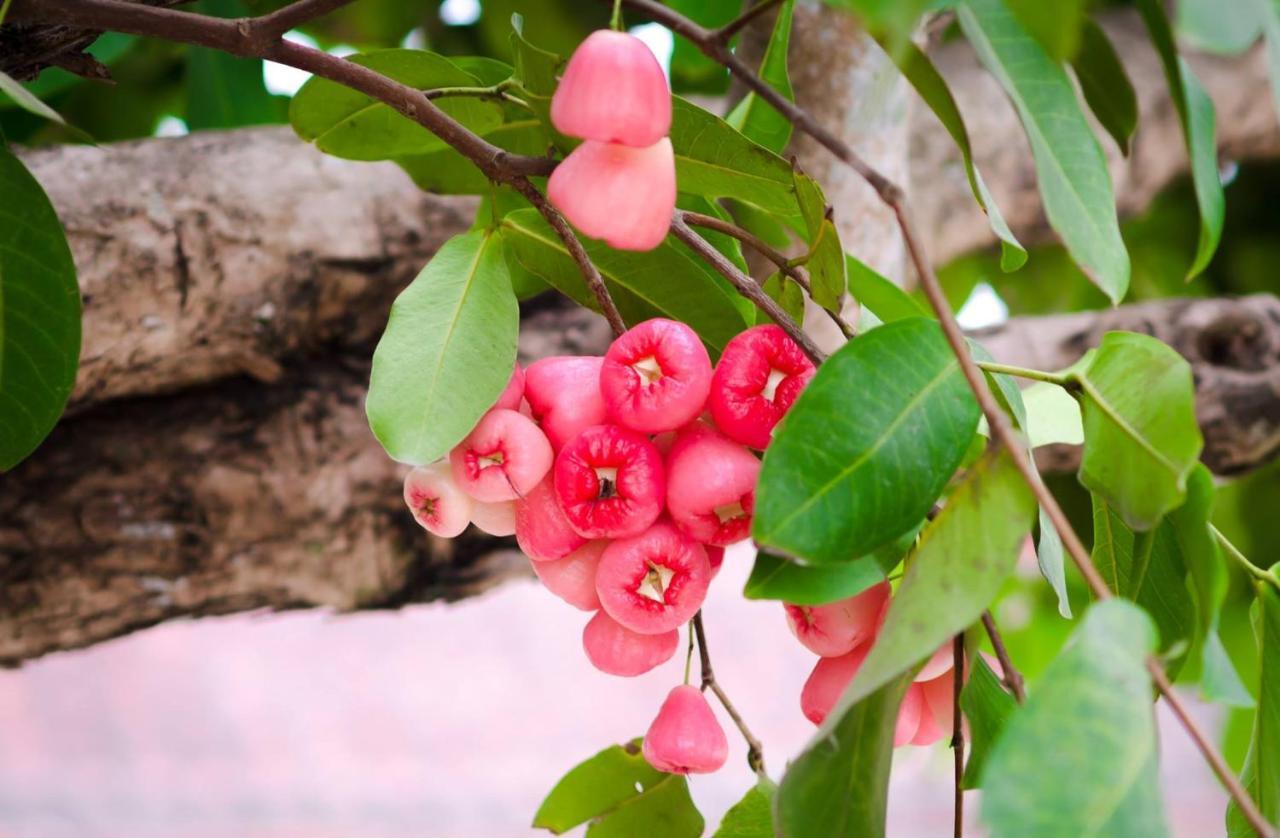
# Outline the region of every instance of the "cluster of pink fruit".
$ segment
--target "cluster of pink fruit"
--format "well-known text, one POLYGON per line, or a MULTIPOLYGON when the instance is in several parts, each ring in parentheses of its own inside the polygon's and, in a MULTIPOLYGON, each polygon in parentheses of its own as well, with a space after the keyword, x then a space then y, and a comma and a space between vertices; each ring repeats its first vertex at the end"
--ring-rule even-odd
MULTIPOLYGON (((853 679, 873 645, 890 601, 889 582, 883 582, 856 596, 821 606, 785 605, 787 617, 791 630, 805 647, 821 657, 800 693, 802 712, 816 725, 820 725, 853 679)), ((953 721, 954 659, 951 645, 947 644, 936 652, 915 677, 901 703, 895 731, 895 745, 931 745, 952 732, 953 721)))
POLYGON ((666 237, 677 198, 673 147, 668 137, 672 116, 671 98, 662 68, 644 42, 626 33, 602 30, 590 35, 572 55, 551 102, 550 117, 559 132, 583 140, 552 173, 546 190, 550 201, 581 231, 618 249, 644 251, 656 247, 666 237))
MULTIPOLYGON (((440 537, 458 536, 470 522, 492 535, 514 535, 546 588, 573 606, 595 613, 584 629, 583 645, 591 664, 610 675, 637 676, 672 658, 679 644, 679 629, 698 612, 727 545, 748 538, 760 460, 753 450, 765 449, 777 424, 815 372, 813 364, 779 327, 763 324, 731 339, 714 368, 703 344, 688 326, 664 318, 639 324, 614 341, 604 357, 552 357, 516 370, 502 396, 444 462, 414 469, 405 480, 404 497, 421 526, 440 537)), ((704 745, 725 740, 698 689, 677 688, 664 706, 644 747, 651 763, 667 771, 710 771, 723 764, 724 752, 704 745)))

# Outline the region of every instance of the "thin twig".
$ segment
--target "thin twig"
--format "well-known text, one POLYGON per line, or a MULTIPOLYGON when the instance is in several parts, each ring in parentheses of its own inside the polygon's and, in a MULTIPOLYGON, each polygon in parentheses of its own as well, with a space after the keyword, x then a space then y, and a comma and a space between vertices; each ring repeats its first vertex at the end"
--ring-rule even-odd
POLYGON ((964 633, 960 633, 953 638, 953 724, 951 744, 954 756, 954 838, 963 838, 963 782, 965 745, 960 702, 965 664, 965 646, 964 633))
POLYGON ((316 19, 353 1, 351 0, 298 0, 278 10, 252 19, 250 26, 254 36, 265 41, 274 41, 298 26, 316 19))
POLYGON ((715 695, 739 730, 748 746, 748 763, 751 769, 761 776, 765 775, 763 748, 760 742, 751 732, 743 719, 717 681, 713 671, 700 609, 692 619, 693 630, 697 638, 700 656, 701 684, 703 690, 710 689, 715 695))
POLYGON ((778 304, 763 291, 759 284, 743 273, 721 253, 686 224, 679 210, 672 216, 671 233, 706 261, 731 283, 741 295, 759 307, 796 342, 815 365, 820 364, 825 356, 812 340, 778 304))
POLYGON ((783 0, 760 0, 762 1, 751 7, 734 19, 715 30, 712 35, 719 43, 727 45, 734 36, 759 16, 780 4, 783 0))
POLYGON ((1005 646, 1002 637, 990 611, 983 611, 982 622, 1001 667, 1002 673, 1002 681, 1020 705, 1026 701, 1024 679, 1020 673, 1013 664, 1005 646))
MULTIPOLYGON (((712 215, 682 210, 680 212, 684 220, 690 225, 713 230, 729 236, 748 246, 775 265, 780 272, 797 283, 808 296, 813 297, 809 277, 799 268, 791 263, 788 257, 752 233, 730 222, 712 215)), ((846 339, 851 339, 856 336, 856 330, 836 312, 820 306, 840 330, 846 339)))
POLYGON ((1226 554, 1231 558, 1244 570, 1256 580, 1268 582, 1280 591, 1280 578, 1272 571, 1259 567, 1252 562, 1214 525, 1210 523, 1210 530, 1216 540, 1226 554))

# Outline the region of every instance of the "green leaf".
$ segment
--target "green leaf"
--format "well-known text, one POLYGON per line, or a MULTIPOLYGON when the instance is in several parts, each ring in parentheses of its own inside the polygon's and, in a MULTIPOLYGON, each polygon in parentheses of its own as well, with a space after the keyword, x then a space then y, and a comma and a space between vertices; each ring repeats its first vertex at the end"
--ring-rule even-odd
POLYGON ((1040 506, 1038 514, 1036 549, 1037 563, 1042 575, 1054 591, 1057 598, 1059 614, 1068 620, 1073 617, 1065 576, 1065 563, 1064 548, 1058 533, 1044 509, 1040 506))
POLYGON ((699 836, 704 822, 693 806, 684 777, 664 774, 653 768, 643 759, 638 738, 623 746, 612 746, 575 767, 559 781, 544 801, 535 816, 533 826, 559 834, 591 821, 587 834, 592 836, 633 835, 655 830, 653 834, 684 836, 699 836))
POLYGON ((847 562, 891 541, 924 517, 959 464, 973 436, 979 411, 937 323, 921 317, 893 322, 863 334, 844 345, 823 364, 778 429, 764 459, 757 491, 753 534, 758 544, 819 565, 847 562))
POLYGON ((1184 40, 1199 49, 1221 55, 1236 55, 1249 48, 1258 38, 1262 30, 1263 22, 1260 6, 1272 0, 1258 0, 1254 3, 1239 3, 1232 6, 1230 14, 1224 14, 1220 0, 1181 0, 1177 4, 1176 26, 1180 40, 1184 40))
POLYGON ((1013 271, 1022 266, 1027 258, 1026 252, 1008 226, 974 163, 969 135, 961 113, 945 81, 927 54, 908 40, 894 55, 898 68, 940 121, 959 149, 973 195, 979 206, 987 215, 991 227, 1001 242, 1001 266, 1004 271, 1013 271))
MULTIPOLYGON (((1258 612, 1255 624, 1260 665, 1259 679, 1260 692, 1248 754, 1241 777, 1242 783, 1266 819, 1273 824, 1280 822, 1280 591, 1261 583, 1258 587, 1258 612)), ((1235 804, 1230 803, 1227 815, 1228 834, 1233 838, 1255 835, 1235 804)), ((1272 567, 1272 573, 1280 571, 1279 564, 1272 567)))
POLYGON ((534 45, 525 38, 523 32, 523 18, 518 14, 513 14, 511 22, 512 26, 511 42, 514 59, 514 77, 526 91, 537 96, 548 98, 553 94, 557 85, 556 71, 561 62, 560 56, 534 45))
POLYGON ((947 640, 976 622, 994 599, 1001 586, 1014 569, 1023 540, 1030 531, 1035 502, 1007 448, 991 450, 969 470, 940 513, 923 531, 918 547, 892 600, 874 645, 841 700, 840 708, 854 703, 931 656, 947 640))
MULTIPOLYGON (((805 302, 803 291, 797 283, 787 278, 780 273, 773 273, 761 286, 762 290, 782 308, 797 324, 802 326, 804 322, 805 302)), ((761 324, 774 322, 762 309, 757 310, 756 323, 761 324)))
POLYGON ((808 234, 807 239, 809 250, 805 258, 811 285, 811 292, 814 302, 830 311, 839 312, 843 296, 847 287, 846 260, 837 229, 828 215, 825 196, 816 181, 804 174, 797 172, 794 177, 796 194, 808 234))
POLYGON ((1018 708, 1015 700, 1004 688, 983 657, 977 656, 973 662, 969 677, 962 690, 960 704, 964 717, 969 721, 970 751, 963 777, 963 787, 968 790, 980 787, 986 760, 1009 719, 1018 708))
POLYGON ((742 799, 727 811, 718 829, 714 834, 714 838, 773 838, 772 807, 778 788, 767 778, 763 778, 750 789, 742 799))
POLYGON ((674 148, 678 184, 681 191, 711 198, 734 198, 775 214, 791 217, 799 214, 792 178, 792 169, 789 163, 769 150, 751 141, 715 115, 679 97, 673 97, 673 117, 669 136, 674 148))
POLYGON ((0 472, 8 471, 28 456, 50 432, 64 409, 76 378, 81 342, 81 302, 73 260, 61 224, 46 194, 18 158, 0 143, 0 245, 0 472))
MULTIPOLYGON (((753 92, 748 92, 726 117, 726 122, 743 133, 747 138, 776 153, 782 153, 789 141, 792 130, 791 122, 753 92)), ((771 36, 759 69, 759 77, 789 101, 794 101, 794 95, 787 68, 787 61, 795 0, 785 0, 778 10, 771 36)))
POLYGON ((1046 382, 1037 382, 1021 392, 1028 415, 1025 429, 1032 448, 1054 444, 1079 445, 1084 442, 1084 431, 1080 405, 1063 387, 1046 382))
MULTIPOLYGON (((736 238, 709 228, 699 228, 699 235, 709 242, 745 274, 750 274, 749 267, 743 254, 741 242, 736 238)), ((729 212, 716 201, 708 199, 702 196, 679 193, 677 197, 677 206, 680 209, 709 215, 732 224, 733 219, 729 212)))
POLYGON ((1114 140, 1124 155, 1128 156, 1133 133, 1137 125, 1138 113, 1136 94, 1120 59, 1104 30, 1091 19, 1085 21, 1079 50, 1071 62, 1086 102, 1101 125, 1114 140))
MULTIPOLYGON (((193 46, 188 48, 185 120, 191 130, 230 128, 280 122, 283 114, 283 99, 277 101, 265 88, 262 60, 235 56, 216 50, 193 46)), ((241 0, 200 0, 192 10, 206 15, 223 18, 250 17, 250 11, 241 0)))
POLYGON ((0 93, 9 97, 16 105, 37 116, 65 125, 67 124, 61 115, 43 102, 23 85, 5 73, 0 71, 0 93))
POLYGON ((833 711, 807 748, 788 768, 780 784, 775 804, 775 834, 783 838, 806 838, 810 836, 836 838, 884 835, 889 775, 892 758, 894 733, 898 709, 910 683, 910 676, 904 676, 878 689, 862 701, 839 712, 833 711))
MULTIPOLYGON (((615 250, 595 241, 584 240, 583 245, 604 279, 626 321, 633 324, 654 316, 666 316, 689 324, 709 346, 718 351, 745 327, 750 304, 742 301, 710 267, 682 245, 670 238, 653 250, 641 253, 615 250)), ((525 268, 581 304, 595 308, 595 301, 563 243, 535 209, 513 211, 502 220, 501 235, 525 268)))
POLYGON ((983 777, 982 819, 996 836, 1060 835, 1081 836, 1162 836, 1167 833, 1157 773, 1157 739, 1145 660, 1155 638, 1149 618, 1138 607, 1119 599, 1091 605, 1064 651, 1051 663, 1025 705, 1012 716, 986 761, 983 777), (1045 770, 1050 758, 1053 770, 1045 770))
POLYGON ((749 599, 779 600, 800 605, 819 605, 854 596, 882 581, 912 547, 920 528, 916 526, 899 538, 867 555, 846 563, 827 566, 812 567, 785 560, 759 551, 743 595, 749 599))
POLYGON ((867 31, 886 44, 886 50, 892 55, 906 48, 922 15, 934 4, 934 0, 824 0, 827 4, 837 8, 844 8, 854 13, 867 31))
POLYGON ((864 309, 872 312, 885 324, 901 319, 929 316, 910 294, 853 256, 846 254, 846 269, 849 292, 864 309))
MULTIPOLYGON (((1152 616, 1159 630, 1160 649, 1164 651, 1183 644, 1191 638, 1194 628, 1194 606, 1186 582, 1186 566, 1171 525, 1163 521, 1157 530, 1135 534, 1105 501, 1096 495, 1092 496, 1094 524, 1094 540, 1091 559, 1114 594, 1137 602, 1152 616)), ((1178 654, 1178 668, 1186 656, 1178 654)))
POLYGON ((1162 62, 1171 97, 1177 110, 1190 160, 1192 178, 1200 219, 1200 232, 1194 259, 1187 275, 1188 280, 1199 274, 1207 265, 1215 252, 1221 237, 1224 221, 1225 205, 1218 165, 1214 107, 1212 101, 1187 64, 1179 57, 1171 28, 1159 0, 1138 0, 1138 7, 1162 62))
MULTIPOLYGON (((446 147, 445 142, 421 125, 371 97, 324 78, 313 77, 294 95, 289 112, 290 121, 300 137, 332 155, 355 160, 379 160, 429 153, 446 147)), ((478 80, 442 56, 427 51, 404 49, 384 49, 351 56, 348 60, 420 90, 458 86, 478 86, 478 80)), ((471 97, 447 97, 434 103, 469 130, 482 134, 499 126, 503 120, 503 111, 496 103, 471 97)))
MULTIPOLYGON (((422 190, 441 194, 487 194, 492 183, 467 157, 451 147, 445 147, 431 153, 399 157, 394 160, 422 190)), ((545 154, 550 141, 541 122, 535 119, 525 119, 504 124, 486 133, 484 137, 487 141, 515 154, 532 155, 545 154)))
POLYGON ((375 351, 366 408, 372 431, 392 458, 405 463, 426 464, 444 455, 467 435, 505 388, 515 361, 519 314, 500 237, 479 229, 450 239, 394 302, 386 329, 375 351))
POLYGON ((1078 104, 1075 90, 1064 69, 1052 60, 999 0, 966 0, 956 8, 962 28, 985 66, 997 78, 1017 108, 1034 155, 1040 190, 1048 219, 1080 267, 1113 302, 1120 302, 1129 286, 1130 260, 1119 232, 1114 195, 1105 157, 1078 104))
POLYGON ((1053 60, 1058 63, 1069 60, 1075 55, 1081 41, 1081 28, 1086 20, 1087 0, 1058 0, 1052 3, 1045 3, 1040 0, 1005 0, 1005 3, 1025 29, 1044 49, 1053 60))
MULTIPOLYGON (((678 36, 674 41, 670 67, 671 81, 674 89, 681 91, 695 90, 699 92, 722 94, 728 90, 730 76, 723 66, 703 54, 695 44, 678 36)), ((736 17, 743 9, 741 0, 669 0, 664 4, 708 29, 718 28, 736 17)))
POLYGON ((1186 480, 1204 444, 1194 413, 1194 387, 1190 366, 1177 352, 1153 337, 1127 332, 1112 332, 1105 334, 1098 349, 1067 375, 1079 387, 1085 434, 1079 478, 1084 487, 1102 496, 1132 530, 1141 531, 1153 528, 1166 513, 1180 505, 1185 498, 1186 480))

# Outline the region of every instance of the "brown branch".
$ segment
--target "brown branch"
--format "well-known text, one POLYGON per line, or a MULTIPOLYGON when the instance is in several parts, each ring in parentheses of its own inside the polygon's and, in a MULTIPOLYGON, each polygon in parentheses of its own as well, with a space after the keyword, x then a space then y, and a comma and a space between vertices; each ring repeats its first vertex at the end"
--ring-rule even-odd
POLYGON ((960 702, 965 664, 965 646, 964 633, 955 635, 953 642, 953 723, 951 745, 954 756, 954 838, 963 838, 963 783, 965 743, 960 702))
POLYGON ((820 364, 825 356, 809 337, 781 307, 763 291, 759 284, 743 273, 731 262, 708 242, 691 229, 685 222, 679 210, 673 216, 671 228, 672 234, 712 266, 744 297, 759 307, 796 342, 815 365, 820 364))
POLYGON ((253 19, 249 27, 252 36, 265 44, 281 38, 284 34, 300 25, 313 21, 353 1, 351 0, 297 0, 289 5, 275 11, 253 19))
POLYGON ((691 621, 698 643, 700 659, 701 683, 702 690, 711 689, 741 733, 748 746, 748 764, 753 771, 760 775, 765 776, 763 748, 760 742, 751 732, 745 722, 715 678, 703 626, 701 610, 699 610, 691 621))
POLYGON ((1013 695, 1016 701, 1020 704, 1024 703, 1026 699, 1024 680, 1020 673, 1015 667, 1008 653, 998 628, 990 611, 983 611, 982 622, 1001 667, 1003 682, 1013 695))
POLYGON ((716 41, 727 46, 734 36, 761 15, 780 4, 783 0, 762 0, 734 19, 715 30, 711 34, 716 41))

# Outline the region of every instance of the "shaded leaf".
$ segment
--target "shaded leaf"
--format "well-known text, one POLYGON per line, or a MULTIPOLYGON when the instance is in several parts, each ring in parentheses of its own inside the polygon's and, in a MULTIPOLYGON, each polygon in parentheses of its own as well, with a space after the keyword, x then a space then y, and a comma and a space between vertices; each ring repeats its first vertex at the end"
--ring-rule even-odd
MULTIPOLYGON (((776 153, 781 153, 787 146, 792 130, 790 121, 752 91, 748 91, 727 116, 726 122, 740 131, 751 140, 776 153)), ((759 77, 789 101, 795 101, 787 67, 787 61, 795 0, 785 0, 777 11, 773 30, 758 72, 759 77)))
MULTIPOLYGON (((185 119, 190 130, 216 129, 275 123, 283 120, 284 99, 278 100, 267 91, 264 80, 262 60, 235 56, 216 50, 193 46, 188 48, 185 119)), ((250 11, 241 0, 199 0, 193 11, 220 18, 249 17, 250 11)))
POLYGON ((846 269, 849 292, 864 309, 872 312, 883 324, 906 318, 931 316, 907 292, 853 256, 846 254, 846 269))
POLYGON ((1036 548, 1037 563, 1042 575, 1054 591, 1057 598, 1059 614, 1068 620, 1073 617, 1065 576, 1065 551, 1059 534, 1044 509, 1040 506, 1038 513, 1036 548))
POLYGON ((906 48, 922 15, 933 4, 933 0, 824 0, 827 4, 837 8, 844 8, 854 13, 867 31, 885 43, 886 49, 891 55, 906 48))
MULTIPOLYGON (((413 180, 420 189, 441 194, 487 194, 492 183, 469 159, 451 147, 443 147, 431 153, 398 157, 394 160, 413 180)), ((486 133, 484 137, 487 141, 515 154, 538 155, 547 152, 549 140, 541 121, 534 119, 525 119, 504 124, 486 133)))
MULTIPOLYGON (((1259 678, 1259 696, 1249 750, 1240 780, 1265 817, 1272 825, 1280 821, 1280 591, 1261 583, 1258 587, 1258 601, 1255 625, 1260 665, 1259 678)), ((1230 803, 1227 815, 1228 834, 1233 838, 1255 835, 1235 804, 1230 803)), ((1273 572, 1280 571, 1280 563, 1272 567, 1273 572)))
POLYGON ((836 227, 828 216, 825 196, 816 181, 798 171, 795 175, 795 191, 807 232, 808 252, 805 258, 814 302, 830 311, 839 312, 847 285, 846 272, 846 260, 836 227))
POLYGON ((714 838, 773 838, 772 807, 778 788, 767 778, 763 778, 749 790, 743 798, 726 812, 720 826, 714 834, 714 838))
POLYGON ((1055 62, 1062 62, 1070 59, 1075 55, 1081 41, 1081 29, 1086 20, 1087 0, 1057 0, 1051 4, 1037 0, 1005 0, 1006 4, 1029 34, 1034 37, 1055 62))
POLYGON ((42 101, 23 85, 5 73, 0 71, 0 93, 5 95, 21 108, 37 116, 65 125, 67 124, 61 115, 42 101))
POLYGON ((998 740, 1008 720, 1018 708, 1015 698, 1006 691, 983 657, 977 655, 973 662, 970 673, 961 693, 960 703, 963 714, 969 724, 970 750, 963 777, 963 788, 972 789, 980 787, 983 769, 988 755, 998 740))
POLYGON ((1185 40, 1199 49, 1221 55, 1237 55, 1250 47, 1258 38, 1261 33, 1263 22, 1258 6, 1272 0, 1259 0, 1255 3, 1249 2, 1234 4, 1230 14, 1224 14, 1220 0, 1181 0, 1176 5, 1176 26, 1180 40, 1185 40))
POLYGON ((1133 133, 1137 125, 1138 113, 1136 94, 1120 59, 1104 30, 1094 20, 1086 20, 1081 35, 1080 49, 1071 62, 1086 102, 1101 125, 1114 140, 1124 155, 1128 156, 1133 133))
POLYGON ((1079 445, 1084 441, 1083 421, 1079 403, 1061 386, 1045 382, 1037 382, 1021 392, 1027 412, 1026 432, 1032 448, 1054 444, 1079 445))
POLYGON ((882 581, 912 547, 919 529, 918 525, 887 545, 847 563, 814 567, 807 566, 759 552, 743 592, 747 599, 779 600, 800 605, 819 605, 854 596, 882 581))
MULTIPOLYGON (((802 326, 804 322, 805 302, 802 288, 795 282, 780 273, 773 273, 761 286, 763 291, 781 307, 797 324, 802 326)), ((757 310, 756 324, 773 322, 771 318, 762 310, 757 310)))

